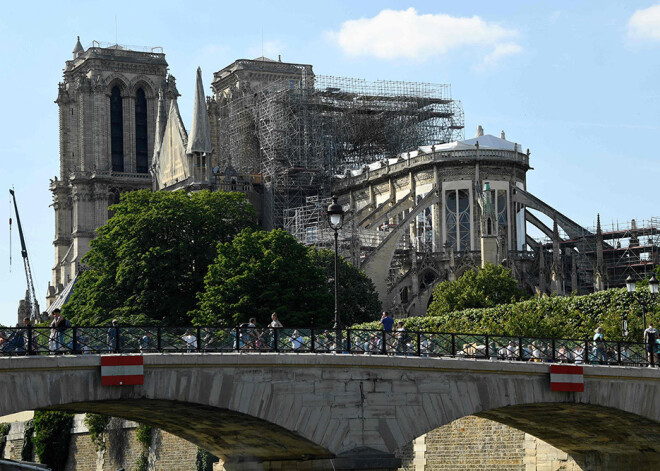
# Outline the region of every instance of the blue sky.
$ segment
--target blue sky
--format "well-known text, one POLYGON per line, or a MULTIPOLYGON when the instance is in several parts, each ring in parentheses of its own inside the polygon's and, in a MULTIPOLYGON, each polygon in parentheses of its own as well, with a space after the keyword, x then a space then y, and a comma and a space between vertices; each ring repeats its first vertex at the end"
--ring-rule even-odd
MULTIPOLYGON (((85 48, 94 40, 144 46, 162 46, 182 96, 179 103, 185 124, 190 125, 195 69, 201 66, 206 87, 210 86, 212 73, 239 58, 282 55, 284 61, 313 64, 316 74, 451 84, 453 97, 463 102, 467 137, 472 137, 478 124, 494 135, 505 129, 507 138, 531 150, 532 171, 528 173, 528 190, 583 225, 592 226, 598 212, 605 223, 658 216, 656 182, 660 169, 657 157, 660 132, 660 86, 660 3, 649 1, 548 2, 431 1, 209 2, 13 2, 0 17, 0 81, 3 92, 0 147, 6 202, 1 212, 9 219, 9 187, 15 186, 40 303, 45 307, 44 297, 54 261, 52 243, 54 227, 48 181, 59 172, 57 105, 53 104, 63 68, 79 34, 85 48)), ((12 235, 12 267, 9 271, 9 233, 7 224, 0 234, 0 324, 15 323, 17 305, 26 288, 16 226, 12 235)))

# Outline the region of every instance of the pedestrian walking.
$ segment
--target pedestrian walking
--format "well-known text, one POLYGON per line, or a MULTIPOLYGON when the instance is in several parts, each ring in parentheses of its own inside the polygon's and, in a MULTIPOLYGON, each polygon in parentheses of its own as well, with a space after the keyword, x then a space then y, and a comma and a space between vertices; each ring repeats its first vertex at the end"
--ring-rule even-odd
POLYGON ((121 348, 121 341, 118 323, 118 319, 112 319, 112 326, 108 328, 107 333, 107 339, 108 351, 118 353, 121 348))
POLYGON ((50 324, 51 333, 50 340, 51 338, 50 347, 51 352, 56 353, 61 352, 66 346, 64 338, 66 329, 70 324, 61 314, 61 310, 57 308, 52 311, 53 320, 50 324))
POLYGON ((657 365, 656 357, 657 349, 656 345, 658 338, 658 332, 655 328, 652 323, 649 323, 648 328, 644 332, 644 342, 646 345, 647 356, 650 368, 657 365))
POLYGON ((384 311, 382 314, 381 318, 379 322, 382 326, 385 333, 385 343, 382 347, 382 353, 384 354, 390 351, 392 346, 392 332, 394 324, 394 320, 390 317, 388 312, 384 311))
POLYGON ((605 364, 607 363, 606 352, 606 344, 604 340, 604 336, 603 332, 602 327, 599 326, 595 331, 593 338, 593 351, 596 363, 605 364))

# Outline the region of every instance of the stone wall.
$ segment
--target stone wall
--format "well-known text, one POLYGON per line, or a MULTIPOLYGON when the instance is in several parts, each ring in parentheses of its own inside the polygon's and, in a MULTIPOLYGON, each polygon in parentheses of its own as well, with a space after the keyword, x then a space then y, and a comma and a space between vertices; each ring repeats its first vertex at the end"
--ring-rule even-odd
POLYGON ((497 422, 472 416, 468 416, 436 429, 417 439, 399 450, 396 456, 402 459, 401 471, 482 470, 540 471, 553 470, 580 471, 581 469, 568 454, 535 437, 497 422))
MULTIPOLYGON (((518 430, 490 420, 469 416, 434 430, 398 450, 396 456, 402 459, 401 471, 484 470, 499 470, 540 471, 551 470, 580 471, 580 467, 567 454, 536 438, 518 430)), ((108 432, 113 437, 106 439, 107 447, 103 452, 96 452, 83 421, 83 415, 77 415, 74 422, 66 471, 115 471, 122 466, 128 470, 133 469, 142 449, 136 439, 136 423, 127 421, 121 423, 120 433, 108 432)), ((195 471, 198 446, 164 431, 155 430, 149 452, 149 471, 195 471)), ((5 449, 4 458, 20 460, 24 428, 22 422, 14 422, 11 428, 5 449)))
MULTIPOLYGON (((97 451, 89 436, 88 430, 84 424, 84 415, 76 415, 74 421, 69 449, 69 454, 65 471, 115 471, 122 467, 128 470, 133 469, 142 451, 141 445, 137 442, 136 435, 137 423, 113 419, 106 433, 106 449, 102 451, 97 451)), ((151 446, 148 452, 149 471, 195 471, 198 446, 166 432, 154 429, 151 446)), ((24 433, 24 422, 13 422, 8 437, 3 458, 15 460, 20 460, 24 433)))

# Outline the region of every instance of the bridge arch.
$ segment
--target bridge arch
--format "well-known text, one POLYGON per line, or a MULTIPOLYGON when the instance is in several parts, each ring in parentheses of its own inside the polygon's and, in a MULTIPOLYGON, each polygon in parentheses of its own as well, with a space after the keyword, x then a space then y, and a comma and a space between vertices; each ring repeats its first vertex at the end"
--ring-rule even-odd
POLYGON ((0 358, 3 380, 0 384, 0 415, 41 408, 98 412, 150 423, 203 446, 231 462, 254 460, 322 459, 332 456, 348 456, 369 450, 387 457, 417 437, 464 416, 475 415, 511 425, 533 435, 570 454, 579 463, 592 463, 595 469, 618 469, 622 463, 637 463, 642 469, 660 463, 660 371, 653 369, 597 366, 585 366, 585 393, 560 393, 550 391, 548 364, 441 358, 420 358, 360 355, 298 354, 144 354, 145 385, 101 387, 99 355, 0 358), (225 433, 218 433, 216 424, 234 425, 225 433), (280 436, 270 449, 267 445, 273 435, 280 436))

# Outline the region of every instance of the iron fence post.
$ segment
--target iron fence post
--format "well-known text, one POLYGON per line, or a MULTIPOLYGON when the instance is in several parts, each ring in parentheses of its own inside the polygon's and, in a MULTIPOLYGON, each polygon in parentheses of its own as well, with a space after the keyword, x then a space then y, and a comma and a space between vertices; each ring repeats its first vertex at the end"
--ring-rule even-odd
POLYGON ((490 348, 489 341, 489 337, 486 333, 485 338, 485 345, 486 353, 485 357, 486 359, 490 359, 490 348))
POLYGON ((589 341, 588 337, 585 341, 585 364, 590 364, 590 359, 591 359, 590 355, 591 353, 589 347, 589 341))
POLYGON ((349 354, 351 353, 351 344, 350 333, 350 329, 346 329, 346 348, 349 354))
POLYGON ((617 362, 620 366, 621 364, 621 342, 617 342, 617 362))
POLYGON ((279 351, 279 329, 280 328, 276 327, 274 329, 274 352, 278 353, 279 351))
POLYGON ((77 326, 73 326, 75 327, 72 327, 72 353, 75 354, 77 353, 77 331, 78 327, 77 326))
POLYGON ((162 350, 162 337, 161 328, 159 325, 157 328, 157 349, 160 353, 162 350))
POLYGON ((311 344, 310 350, 313 354, 315 352, 315 348, 316 338, 314 327, 313 326, 310 330, 311 344))
POLYGON ((452 333, 451 336, 451 356, 454 357, 456 356, 456 342, 455 333, 452 333))
POLYGON ((382 354, 386 354, 387 352, 387 331, 383 330, 382 333, 382 343, 381 352, 382 354))
POLYGON ((196 331, 197 343, 196 349, 198 353, 199 352, 201 351, 201 328, 199 327, 197 327, 196 331))
POLYGON ((31 355, 34 353, 33 340, 33 334, 32 325, 28 325, 27 328, 28 354, 31 355))
POLYGON ((523 341, 522 337, 519 337, 518 339, 519 341, 518 346, 519 354, 518 352, 519 360, 519 361, 523 361, 523 341))
POLYGON ((556 360, 556 339, 552 338, 551 341, 551 359, 554 364, 556 360))
POLYGON ((416 333, 417 341, 417 356, 420 357, 421 357, 421 334, 419 331, 416 333))
POLYGON ((240 352, 240 327, 237 325, 235 328, 235 340, 236 338, 235 344, 236 352, 240 352))
POLYGON ((115 329, 115 352, 120 353, 120 336, 119 338, 120 332, 119 327, 118 325, 114 327, 115 329))

